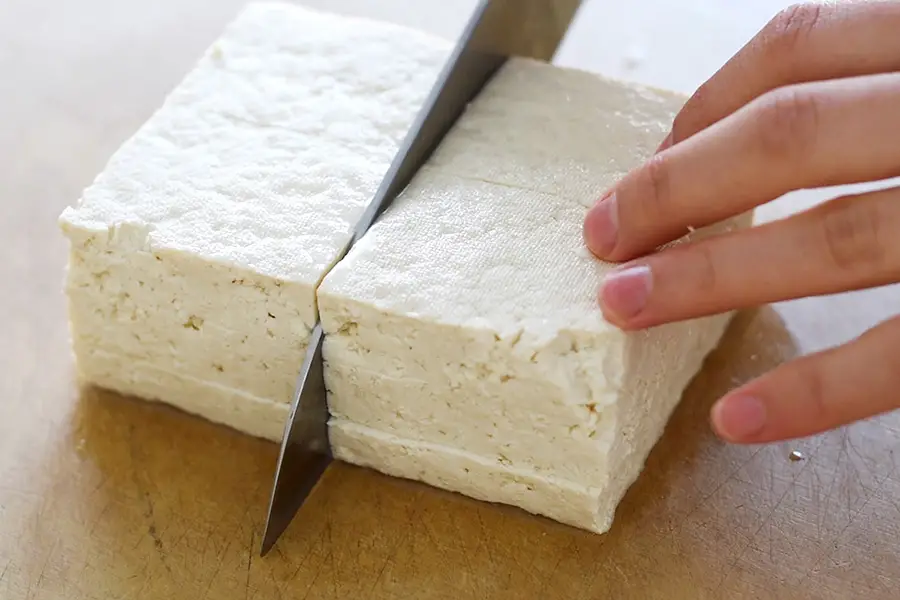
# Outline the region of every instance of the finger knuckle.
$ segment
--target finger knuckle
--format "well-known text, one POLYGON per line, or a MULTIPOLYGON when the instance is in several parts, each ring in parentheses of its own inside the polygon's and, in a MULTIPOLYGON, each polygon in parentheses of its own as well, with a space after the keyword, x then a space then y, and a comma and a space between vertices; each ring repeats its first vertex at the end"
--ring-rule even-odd
POLYGON ((806 418, 815 423, 821 423, 830 421, 829 403, 826 396, 828 388, 824 373, 821 367, 821 362, 811 355, 797 361, 796 366, 803 392, 807 398, 807 411, 806 418))
MULTIPOLYGON (((893 351, 885 352, 885 357, 889 371, 887 371, 900 377, 900 317, 896 317, 884 323, 884 332, 877 331, 879 334, 883 334, 890 338, 889 344, 893 351)), ((896 398, 897 407, 900 408, 900 394, 896 398)), ((880 327, 876 327, 868 331, 874 334, 880 327)))
POLYGON ((779 12, 762 30, 761 37, 766 47, 779 58, 788 59, 805 46, 809 38, 820 26, 823 20, 826 7, 821 4, 813 2, 795 4, 779 12))
POLYGON ((808 155, 816 145, 819 129, 820 99, 816 94, 796 87, 789 87, 774 91, 761 99, 756 120, 756 129, 758 136, 758 144, 760 151, 770 158, 797 161, 808 155))
POLYGON ((833 268, 857 272, 861 269, 878 269, 885 259, 886 251, 880 240, 880 230, 882 221, 881 208, 877 203, 860 201, 853 197, 844 197, 828 203, 821 208, 821 235, 826 255, 833 268))
POLYGON ((671 180, 669 162, 664 152, 653 156, 648 161, 643 171, 643 189, 639 197, 641 213, 646 220, 656 220, 668 214, 671 200, 671 180))
MULTIPOLYGON (((888 377, 888 381, 895 381, 900 385, 900 332, 900 315, 879 323, 863 332, 847 345, 847 351, 852 351, 854 345, 862 352, 867 352, 870 348, 884 349, 878 355, 878 369, 883 371, 888 377)), ((896 394, 894 390, 890 390, 893 394, 893 404, 894 408, 900 408, 900 395, 896 394)))
POLYGON ((709 244, 699 243, 694 246, 694 253, 696 269, 691 284, 697 294, 704 297, 710 296, 715 294, 719 287, 719 282, 718 271, 714 256, 709 244))

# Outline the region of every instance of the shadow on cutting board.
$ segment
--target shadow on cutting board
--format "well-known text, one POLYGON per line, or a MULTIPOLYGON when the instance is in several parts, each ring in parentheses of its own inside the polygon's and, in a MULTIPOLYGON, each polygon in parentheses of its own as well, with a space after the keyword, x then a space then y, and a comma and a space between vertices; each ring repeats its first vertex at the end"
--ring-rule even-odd
POLYGON ((764 309, 739 314, 679 405, 643 473, 624 499, 612 531, 600 536, 566 527, 510 507, 497 506, 342 464, 333 466, 272 554, 264 560, 256 556, 278 447, 156 404, 133 400, 90 388, 83 391, 74 414, 71 441, 78 456, 66 494, 71 518, 60 520, 66 539, 80 540, 76 554, 90 584, 107 596, 240 598, 257 593, 267 598, 308 594, 310 598, 569 598, 587 593, 615 592, 619 598, 679 598, 678 586, 698 597, 690 582, 698 569, 716 568, 702 551, 691 561, 683 550, 705 542, 681 527, 730 471, 748 460, 752 449, 724 446, 709 431, 707 413, 713 401, 725 391, 793 356, 794 346, 775 310, 764 309))

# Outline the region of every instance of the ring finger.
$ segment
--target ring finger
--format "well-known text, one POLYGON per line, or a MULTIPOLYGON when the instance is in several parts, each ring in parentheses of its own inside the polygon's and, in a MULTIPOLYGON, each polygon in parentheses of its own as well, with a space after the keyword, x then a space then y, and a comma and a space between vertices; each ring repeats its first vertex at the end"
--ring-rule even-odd
POLYGON ((900 385, 900 318, 894 318, 875 327, 856 339, 842 346, 806 356, 788 363, 726 395, 712 409, 712 425, 722 438, 735 443, 763 443, 808 436, 865 418, 871 417, 900 407, 897 390, 900 385))

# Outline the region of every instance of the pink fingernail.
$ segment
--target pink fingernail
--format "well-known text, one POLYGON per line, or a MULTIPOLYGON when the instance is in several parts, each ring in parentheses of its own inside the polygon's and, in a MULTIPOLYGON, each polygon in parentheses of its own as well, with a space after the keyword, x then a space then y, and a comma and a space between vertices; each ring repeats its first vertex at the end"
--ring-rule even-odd
POLYGON ((636 316, 644 310, 652 289, 652 274, 650 268, 644 264, 615 270, 609 273, 602 282, 599 297, 604 312, 613 316, 618 320, 626 321, 636 316))
POLYGON ((618 235, 618 223, 616 195, 613 191, 605 196, 590 209, 586 216, 583 230, 585 242, 589 249, 598 256, 603 257, 610 253, 615 247, 618 235))
POLYGON ((714 427, 720 436, 730 441, 738 442, 751 440, 761 432, 767 423, 767 411, 763 402, 756 397, 743 395, 726 396, 717 402, 712 409, 712 419, 714 427))

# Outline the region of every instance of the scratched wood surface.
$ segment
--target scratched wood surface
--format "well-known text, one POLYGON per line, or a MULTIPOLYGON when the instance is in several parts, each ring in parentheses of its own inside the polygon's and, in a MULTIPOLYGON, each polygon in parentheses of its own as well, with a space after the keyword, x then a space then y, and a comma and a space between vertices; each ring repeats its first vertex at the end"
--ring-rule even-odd
MULTIPOLYGON (((611 533, 599 537, 531 516, 347 466, 335 466, 270 557, 256 556, 276 454, 276 447, 161 407, 74 386, 61 291, 66 248, 54 224, 59 211, 76 197, 118 145, 134 131, 233 14, 240 0, 169 0, 147 3, 106 0, 58 1, 4 0, 0 7, 0 231, 5 247, 0 265, 0 313, 5 317, 0 342, 0 599, 9 600, 322 598, 517 599, 890 598, 900 597, 900 482, 896 452, 900 447, 900 415, 894 414, 799 442, 761 447, 731 447, 714 439, 705 419, 711 402, 723 391, 797 354, 847 340, 900 306, 896 288, 795 303, 740 314, 686 395, 642 475, 623 501, 611 533), (788 459, 796 448, 805 460, 788 459)), ((452 3, 438 3, 434 19, 452 3)))

